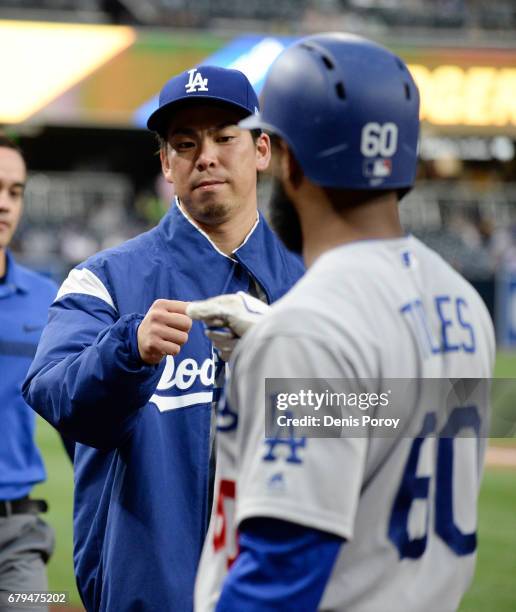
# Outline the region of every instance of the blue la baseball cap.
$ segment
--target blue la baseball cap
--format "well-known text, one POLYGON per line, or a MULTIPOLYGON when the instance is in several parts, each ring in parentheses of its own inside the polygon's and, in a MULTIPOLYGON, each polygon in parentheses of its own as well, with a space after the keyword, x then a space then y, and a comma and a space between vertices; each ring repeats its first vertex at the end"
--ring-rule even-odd
POLYGON ((191 101, 204 101, 224 104, 238 108, 244 111, 245 116, 257 113, 259 109, 259 104, 257 96, 247 77, 241 71, 214 66, 199 66, 199 67, 188 70, 170 79, 161 90, 159 97, 159 106, 149 117, 147 121, 147 127, 163 136, 166 132, 168 121, 171 115, 171 111, 178 106, 186 104, 191 101))

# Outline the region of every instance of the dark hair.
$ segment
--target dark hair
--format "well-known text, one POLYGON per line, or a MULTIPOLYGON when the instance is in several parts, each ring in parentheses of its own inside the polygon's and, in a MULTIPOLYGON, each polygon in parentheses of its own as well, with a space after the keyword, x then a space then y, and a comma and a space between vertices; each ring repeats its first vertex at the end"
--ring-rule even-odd
POLYGON ((0 147, 8 148, 17 152, 22 158, 25 164, 25 158, 21 149, 17 143, 11 138, 4 133, 0 131, 0 147))
POLYGON ((155 131, 155 135, 158 145, 158 154, 162 149, 166 149, 167 141, 162 135, 156 132, 155 131))

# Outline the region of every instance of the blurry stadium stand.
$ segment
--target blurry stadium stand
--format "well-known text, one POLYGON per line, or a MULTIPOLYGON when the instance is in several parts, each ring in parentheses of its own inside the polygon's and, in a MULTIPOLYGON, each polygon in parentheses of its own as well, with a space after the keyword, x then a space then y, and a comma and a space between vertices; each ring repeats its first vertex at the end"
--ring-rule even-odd
POLYGON ((132 183, 126 175, 108 172, 71 171, 67 172, 40 172, 31 174, 26 190, 24 215, 13 246, 19 252, 24 263, 35 269, 48 273, 60 281, 70 268, 101 249, 116 245, 141 232, 146 227, 135 219, 133 211, 134 205, 134 195, 132 183))
POLYGON ((463 181, 432 181, 419 181, 416 189, 403 200, 400 209, 404 227, 436 251, 473 284, 482 296, 493 316, 496 308, 495 282, 497 273, 501 271, 516 271, 516 183, 503 183, 491 186, 487 189, 474 183, 463 181))
POLYGON ((516 2, 512 0, 432 0, 307 0, 144 0, 35 0, 3 0, 0 4, 0 17, 120 23, 153 26, 198 27, 223 27, 231 30, 244 25, 249 30, 253 21, 261 31, 271 26, 281 28, 287 32, 299 31, 300 27, 305 30, 343 29, 362 32, 383 31, 387 28, 433 30, 437 31, 455 29, 469 32, 474 37, 482 36, 482 32, 494 30, 513 31, 516 26, 516 2))
POLYGON ((0 16, 19 18, 36 18, 41 19, 104 22, 162 26, 187 26, 200 27, 209 25, 211 20, 218 19, 267 21, 271 19, 278 20, 288 23, 295 23, 303 13, 309 0, 250 0, 235 2, 228 0, 149 0, 143 2, 137 0, 3 0, 0 4, 0 16))

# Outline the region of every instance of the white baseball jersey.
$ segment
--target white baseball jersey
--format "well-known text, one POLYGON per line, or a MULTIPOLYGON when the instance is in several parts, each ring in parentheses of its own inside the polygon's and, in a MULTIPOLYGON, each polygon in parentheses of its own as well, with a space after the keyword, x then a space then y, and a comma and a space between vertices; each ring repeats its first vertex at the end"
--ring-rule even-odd
MULTIPOLYGON (((438 398, 408 393, 402 416, 406 427, 421 434, 407 436, 402 428, 390 437, 357 437, 275 440, 264 436, 265 378, 375 379, 381 393, 385 379, 471 378, 491 379, 495 348, 491 318, 476 291, 438 255, 412 236, 399 239, 357 242, 339 247, 322 255, 300 281, 240 343, 235 352, 225 405, 219 415, 216 486, 213 514, 198 573, 195 598, 197 612, 214 610, 225 575, 238 552, 238 525, 249 517, 273 517, 332 533, 345 539, 323 595, 319 610, 355 612, 455 610, 472 577, 475 563, 477 503, 486 439, 461 437, 452 413, 443 411, 438 398), (452 437, 441 443, 443 431, 452 437)), ((467 407, 486 419, 487 392, 480 410, 467 407)))

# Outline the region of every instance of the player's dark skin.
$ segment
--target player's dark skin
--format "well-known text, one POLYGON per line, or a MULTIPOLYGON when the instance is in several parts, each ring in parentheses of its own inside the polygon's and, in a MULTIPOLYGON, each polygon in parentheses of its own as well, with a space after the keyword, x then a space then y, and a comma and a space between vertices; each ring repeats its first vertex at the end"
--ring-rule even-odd
MULTIPOLYGON (((398 197, 395 191, 385 192, 375 196, 357 206, 353 206, 353 192, 341 191, 340 197, 349 201, 349 206, 342 207, 342 211, 337 212, 330 201, 327 190, 307 179, 290 149, 282 140, 277 149, 276 177, 281 183, 284 194, 288 202, 288 208, 297 213, 302 234, 303 256, 307 269, 322 254, 340 245, 359 240, 397 238, 404 235, 399 216, 398 205, 398 197)), ((281 203, 272 201, 272 205, 281 207, 281 203)), ((283 238, 279 227, 275 227, 279 234, 283 238)))

